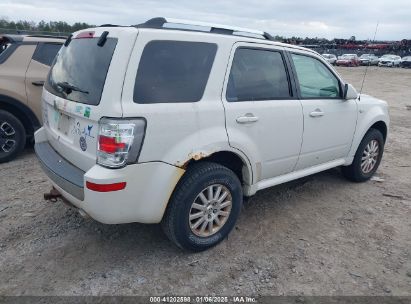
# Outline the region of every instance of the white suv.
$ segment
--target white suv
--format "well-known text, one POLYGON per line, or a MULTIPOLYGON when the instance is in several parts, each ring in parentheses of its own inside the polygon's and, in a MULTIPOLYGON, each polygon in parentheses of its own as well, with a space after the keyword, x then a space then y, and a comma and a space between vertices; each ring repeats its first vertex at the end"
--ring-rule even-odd
POLYGON ((66 42, 55 59, 43 91, 43 112, 44 126, 35 135, 35 150, 46 173, 57 191, 82 213, 102 223, 113 224, 136 222, 147 223, 161 223, 167 236, 180 247, 195 251, 207 249, 224 239, 233 227, 239 215, 244 196, 252 196, 259 190, 338 166, 349 179, 359 182, 368 180, 376 171, 382 157, 389 121, 387 103, 363 94, 359 100, 354 88, 345 82, 319 54, 308 49, 276 42, 267 33, 240 28, 159 18, 155 18, 137 26, 125 27, 106 26, 76 32, 66 42))

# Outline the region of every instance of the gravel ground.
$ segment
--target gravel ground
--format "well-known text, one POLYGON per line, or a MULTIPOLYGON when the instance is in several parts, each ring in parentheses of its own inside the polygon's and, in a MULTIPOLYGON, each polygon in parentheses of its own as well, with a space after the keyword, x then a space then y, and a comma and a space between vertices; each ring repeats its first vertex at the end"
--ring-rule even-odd
MULTIPOLYGON (((199 254, 186 253, 176 248, 166 239, 158 225, 129 224, 125 225, 105 225, 81 218, 77 213, 60 202, 52 203, 43 200, 43 193, 50 189, 50 185, 40 168, 33 151, 29 149, 15 161, 0 166, 0 295, 157 295, 161 294, 204 295, 411 295, 411 118, 411 110, 406 109, 407 104, 411 105, 411 70, 371 67, 368 72, 364 92, 389 101, 392 124, 383 160, 377 175, 384 181, 372 181, 361 184, 350 183, 343 178, 337 168, 303 179, 262 191, 246 203, 236 227, 227 240, 215 248, 199 254)), ((339 68, 340 73, 358 88, 361 84, 364 68, 339 68)))

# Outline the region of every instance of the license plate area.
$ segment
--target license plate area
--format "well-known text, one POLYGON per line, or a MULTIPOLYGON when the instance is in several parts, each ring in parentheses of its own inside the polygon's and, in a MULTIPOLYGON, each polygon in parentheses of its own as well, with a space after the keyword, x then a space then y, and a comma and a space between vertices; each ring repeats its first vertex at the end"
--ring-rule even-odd
POLYGON ((60 113, 60 118, 58 122, 58 128, 57 126, 58 131, 66 136, 68 136, 71 123, 72 118, 67 115, 60 113))

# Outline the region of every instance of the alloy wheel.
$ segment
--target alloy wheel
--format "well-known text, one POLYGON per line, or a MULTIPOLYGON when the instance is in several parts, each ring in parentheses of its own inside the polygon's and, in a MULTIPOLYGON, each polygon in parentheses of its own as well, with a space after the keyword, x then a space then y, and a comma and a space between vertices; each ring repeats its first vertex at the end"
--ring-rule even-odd
POLYGON ((378 161, 379 154, 380 152, 379 145, 378 141, 374 139, 369 142, 365 148, 362 155, 361 162, 361 169, 364 174, 367 174, 371 172, 374 168, 378 161))
POLYGON ((0 123, 0 153, 8 153, 12 151, 15 147, 16 146, 16 142, 15 135, 16 137, 16 132, 12 125, 11 125, 7 122, 4 122, 0 123))
POLYGON ((202 237, 208 237, 218 232, 224 225, 227 221, 230 215, 232 207, 232 196, 228 188, 220 184, 213 184, 202 190, 193 202, 189 214, 189 225, 192 232, 196 235, 202 237))

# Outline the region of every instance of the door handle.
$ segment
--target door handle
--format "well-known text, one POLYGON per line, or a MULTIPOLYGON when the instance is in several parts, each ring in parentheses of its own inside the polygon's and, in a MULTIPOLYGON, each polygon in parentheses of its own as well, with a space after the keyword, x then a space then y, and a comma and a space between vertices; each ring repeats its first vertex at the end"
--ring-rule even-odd
POLYGON ((259 118, 255 116, 251 113, 248 113, 243 116, 238 117, 236 120, 237 123, 241 124, 245 124, 250 123, 257 122, 259 118))
POLYGON ((32 85, 37 86, 43 86, 45 82, 46 81, 34 81, 33 80, 32 85))
POLYGON ((325 113, 319 109, 316 109, 316 110, 310 113, 310 117, 321 117, 325 115, 325 113))

